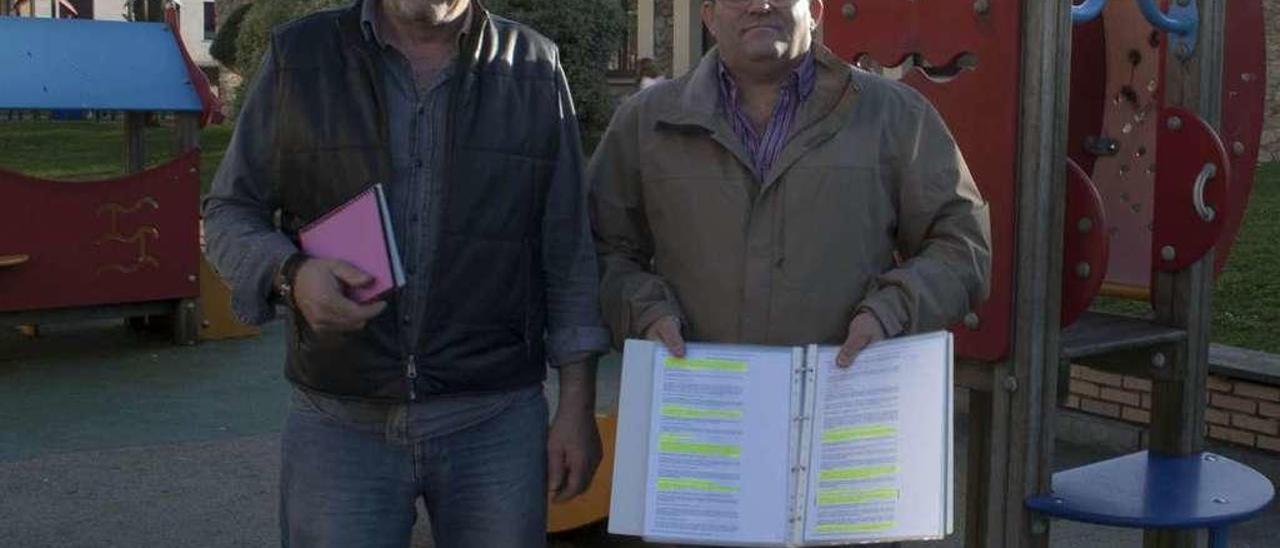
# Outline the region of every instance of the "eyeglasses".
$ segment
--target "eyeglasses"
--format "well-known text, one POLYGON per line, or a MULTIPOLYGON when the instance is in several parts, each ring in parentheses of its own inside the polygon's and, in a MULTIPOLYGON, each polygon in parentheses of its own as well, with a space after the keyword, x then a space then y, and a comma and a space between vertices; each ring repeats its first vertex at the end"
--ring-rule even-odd
MULTIPOLYGON (((712 1, 736 8, 740 8, 746 6, 754 0, 712 0, 712 1)), ((764 0, 765 3, 775 7, 788 7, 794 4, 798 0, 764 0)))

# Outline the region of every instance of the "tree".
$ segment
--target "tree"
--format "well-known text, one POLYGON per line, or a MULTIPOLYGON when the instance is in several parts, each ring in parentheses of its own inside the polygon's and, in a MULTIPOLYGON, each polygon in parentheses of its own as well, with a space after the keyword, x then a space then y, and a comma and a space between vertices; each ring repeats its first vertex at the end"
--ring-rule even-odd
POLYGON ((238 55, 237 41, 244 19, 252 7, 253 3, 247 3, 236 8, 219 27, 214 39, 210 47, 210 55, 220 63, 232 71, 238 73, 237 67, 239 62, 238 55))
POLYGON ((488 0, 485 5, 494 12, 531 26, 558 44, 564 68, 572 89, 583 135, 585 150, 590 153, 611 119, 613 104, 606 76, 609 61, 626 38, 628 29, 625 12, 618 0, 488 0))

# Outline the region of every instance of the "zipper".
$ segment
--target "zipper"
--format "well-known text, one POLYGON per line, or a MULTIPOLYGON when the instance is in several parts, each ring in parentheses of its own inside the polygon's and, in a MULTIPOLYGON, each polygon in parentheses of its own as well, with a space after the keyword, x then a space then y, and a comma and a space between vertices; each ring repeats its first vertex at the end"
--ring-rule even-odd
POLYGON ((416 393, 414 385, 415 380, 418 376, 416 361, 416 357, 413 353, 408 356, 406 371, 406 375, 408 379, 408 386, 409 398, 411 401, 416 400, 416 393))

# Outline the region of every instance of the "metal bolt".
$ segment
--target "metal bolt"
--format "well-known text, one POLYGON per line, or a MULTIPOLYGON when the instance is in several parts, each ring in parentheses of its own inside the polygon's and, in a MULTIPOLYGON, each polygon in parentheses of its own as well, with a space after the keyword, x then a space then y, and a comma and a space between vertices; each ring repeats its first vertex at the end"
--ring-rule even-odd
POLYGON ((1173 261, 1176 257, 1176 249, 1172 246, 1164 246, 1161 250, 1161 256, 1163 260, 1168 261, 1173 261))
POLYGON ((844 18, 848 19, 852 19, 856 17, 857 12, 857 8, 854 4, 850 2, 843 5, 842 10, 842 14, 844 18))
POLYGON ((1077 223, 1077 229, 1081 234, 1085 234, 1089 232, 1093 229, 1093 221, 1090 217, 1085 217, 1080 219, 1077 223))
POLYGON ((1246 151, 1245 145, 1241 141, 1236 141, 1232 143, 1232 151, 1235 156, 1242 156, 1246 151))
POLYGON ((198 279, 196 275, 189 275, 188 277, 188 281, 194 283, 198 281, 198 279))
POLYGON ((1075 269, 1077 277, 1081 279, 1088 279, 1091 274, 1091 267, 1089 263, 1084 261, 1080 261, 1076 266, 1075 269))
POLYGON ((975 0, 973 7, 974 11, 978 14, 983 15, 989 12, 990 6, 990 0, 975 0))
POLYGON ((203 328, 207 328, 211 327, 211 322, 207 320, 202 320, 201 324, 203 328))
POLYGON ((1165 354, 1161 352, 1158 352, 1153 355, 1151 363, 1154 368, 1160 369, 1165 367, 1167 360, 1165 354))
POLYGON ((1015 376, 1008 376, 1003 379, 1002 385, 1005 390, 1010 393, 1018 391, 1018 382, 1015 376))
POLYGON ((1173 116, 1168 119, 1167 123, 1167 127, 1171 130, 1177 131, 1181 129, 1183 125, 1183 122, 1180 117, 1173 116))
POLYGON ((979 316, 975 313, 968 313, 964 318, 964 324, 968 329, 973 330, 977 330, 981 325, 979 316))

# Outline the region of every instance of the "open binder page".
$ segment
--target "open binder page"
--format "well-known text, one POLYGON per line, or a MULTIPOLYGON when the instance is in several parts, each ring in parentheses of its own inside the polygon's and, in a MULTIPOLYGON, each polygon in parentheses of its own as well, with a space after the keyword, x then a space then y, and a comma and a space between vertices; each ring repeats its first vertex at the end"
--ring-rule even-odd
POLYGON ((654 352, 653 397, 650 422, 644 535, 652 539, 710 544, 782 544, 787 540, 792 404, 793 349, 689 343, 685 359, 671 357, 662 346, 654 352))
POLYGON ((816 388, 805 514, 804 544, 939 538, 947 535, 950 490, 951 486, 949 440, 951 375, 950 334, 942 332, 880 342, 863 351, 850 368, 838 368, 835 363, 838 347, 819 347, 816 363, 816 388))

